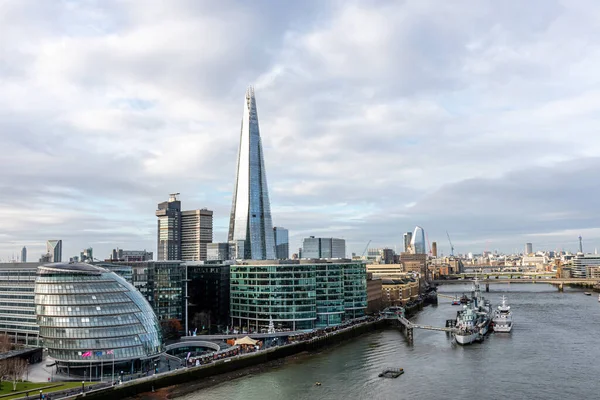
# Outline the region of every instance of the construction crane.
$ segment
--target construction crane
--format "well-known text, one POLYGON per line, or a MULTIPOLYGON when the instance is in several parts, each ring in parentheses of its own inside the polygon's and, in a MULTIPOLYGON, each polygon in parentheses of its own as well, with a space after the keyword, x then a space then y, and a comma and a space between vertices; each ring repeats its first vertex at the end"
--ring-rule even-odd
POLYGON ((371 241, 370 239, 366 246, 361 256, 361 257, 365 257, 364 256, 368 249, 368 247, 371 242, 371 241))
POLYGON ((453 256, 454 256, 454 248, 449 235, 448 231, 446 231, 451 250, 450 255, 453 256))

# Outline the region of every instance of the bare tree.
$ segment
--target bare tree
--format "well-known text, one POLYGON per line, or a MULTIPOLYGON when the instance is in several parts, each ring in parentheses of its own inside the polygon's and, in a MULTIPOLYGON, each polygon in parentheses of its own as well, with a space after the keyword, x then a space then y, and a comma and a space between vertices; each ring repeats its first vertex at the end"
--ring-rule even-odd
POLYGON ((8 366, 8 360, 3 360, 1 361, 0 362, 0 389, 4 379, 7 374, 8 366))
POLYGON ((4 353, 10 351, 13 347, 13 345, 8 335, 4 334, 3 334, 1 335, 0 336, 0 353, 4 353))
POLYGON ((23 375, 27 369, 27 361, 18 357, 14 357, 8 360, 8 374, 9 378, 13 381, 13 391, 16 391, 17 381, 22 379, 23 375))

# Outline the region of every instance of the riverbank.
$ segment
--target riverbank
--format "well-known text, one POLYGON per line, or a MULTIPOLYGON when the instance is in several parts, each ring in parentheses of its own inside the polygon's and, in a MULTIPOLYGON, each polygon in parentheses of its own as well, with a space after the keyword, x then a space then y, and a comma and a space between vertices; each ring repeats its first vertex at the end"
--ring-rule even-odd
POLYGON ((322 336, 318 336, 308 340, 275 347, 214 362, 210 364, 173 371, 135 380, 94 392, 90 392, 85 395, 87 399, 160 399, 169 399, 174 386, 185 384, 186 387, 195 386, 195 390, 214 385, 233 378, 259 372, 283 362, 286 357, 297 356, 303 353, 310 353, 324 347, 332 346, 365 333, 381 329, 386 325, 386 320, 376 319, 345 328, 322 336))

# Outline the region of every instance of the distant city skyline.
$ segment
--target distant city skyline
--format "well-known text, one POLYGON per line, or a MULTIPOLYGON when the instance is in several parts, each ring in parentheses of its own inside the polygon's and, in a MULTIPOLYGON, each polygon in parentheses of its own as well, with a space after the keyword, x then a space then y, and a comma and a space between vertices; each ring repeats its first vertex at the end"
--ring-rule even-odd
POLYGON ((600 3, 521 2, 516 6, 486 0, 467 4, 431 2, 313 2, 205 4, 201 2, 94 3, 42 2, 3 1, 0 49, 3 53, 0 132, 3 148, 0 179, 0 260, 16 259, 25 245, 29 261, 40 259, 48 238, 63 239, 63 261, 91 246, 96 257, 107 257, 115 247, 156 252, 156 206, 168 193, 181 192, 189 210, 205 206, 214 211, 214 241, 226 242, 240 131, 240 94, 251 83, 260 95, 262 138, 273 222, 289 230, 291 254, 307 236, 344 238, 348 253, 362 253, 365 246, 401 249, 403 233, 421 225, 442 255, 450 252, 445 232, 449 231, 457 253, 490 251, 523 252, 525 243, 532 242, 535 249, 578 250, 578 236, 582 235, 584 252, 600 246, 600 217, 596 211, 595 178, 600 167, 596 81, 600 79, 595 60, 600 26, 592 21, 600 3), (188 40, 209 35, 214 41, 188 40), (243 34, 231 27, 250 26, 243 34))

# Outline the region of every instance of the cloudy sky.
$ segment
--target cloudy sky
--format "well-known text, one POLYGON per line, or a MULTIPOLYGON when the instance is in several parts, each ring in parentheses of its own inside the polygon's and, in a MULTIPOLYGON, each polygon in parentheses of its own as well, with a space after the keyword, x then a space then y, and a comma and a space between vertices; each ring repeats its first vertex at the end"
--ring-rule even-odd
POLYGON ((46 239, 64 239, 63 259, 91 245, 97 258, 106 258, 113 247, 156 250, 156 204, 179 191, 185 209, 206 207, 215 211, 215 241, 225 241, 232 192, 244 92, 249 83, 255 85, 274 223, 290 230, 292 249, 308 234, 346 238, 349 251, 361 253, 369 240, 372 246, 400 246, 402 234, 420 224, 446 255, 449 251, 445 232, 449 230, 457 252, 496 250, 512 252, 531 242, 538 248, 576 250, 577 236, 584 236, 584 250, 593 251, 600 239, 599 191, 600 151, 600 4, 593 0, 467 1, 195 1, 52 1, 2 0, 0 4, 0 256, 6 262, 26 244, 32 261, 44 251, 46 239))

